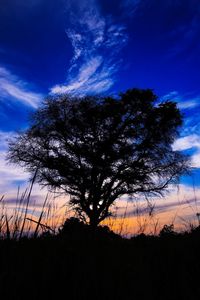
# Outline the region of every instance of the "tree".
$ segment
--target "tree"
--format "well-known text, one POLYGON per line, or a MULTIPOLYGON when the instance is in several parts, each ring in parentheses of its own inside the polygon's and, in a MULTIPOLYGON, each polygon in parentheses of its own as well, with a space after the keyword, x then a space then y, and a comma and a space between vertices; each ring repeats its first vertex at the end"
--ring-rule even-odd
POLYGON ((41 106, 32 116, 29 129, 17 135, 9 144, 8 158, 10 162, 21 165, 27 171, 36 175, 37 183, 70 195, 70 203, 82 219, 88 222, 95 227, 110 214, 110 208, 114 201, 123 195, 134 195, 138 193, 150 194, 162 194, 169 184, 175 182, 188 168, 187 158, 182 154, 173 150, 172 144, 178 134, 178 130, 182 122, 182 117, 175 103, 171 101, 158 104, 156 95, 150 90, 133 89, 121 94, 117 99, 110 97, 87 97, 80 98, 63 95, 46 99, 41 106))

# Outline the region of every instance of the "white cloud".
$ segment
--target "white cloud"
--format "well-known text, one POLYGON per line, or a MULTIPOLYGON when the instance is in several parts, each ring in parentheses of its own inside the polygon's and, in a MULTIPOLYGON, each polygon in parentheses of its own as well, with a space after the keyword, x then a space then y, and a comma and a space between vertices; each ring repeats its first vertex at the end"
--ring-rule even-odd
POLYGON ((183 151, 191 149, 195 150, 194 151, 193 155, 191 157, 191 163, 192 167, 196 168, 200 168, 200 144, 199 125, 200 127, 198 110, 193 109, 199 106, 200 106, 200 97, 189 97, 188 95, 182 96, 180 95, 178 91, 171 91, 171 92, 161 97, 160 101, 164 101, 171 100, 177 102, 177 104, 178 108, 182 110, 186 110, 186 112, 184 120, 184 125, 182 130, 182 134, 183 136, 175 141, 173 145, 173 149, 179 151, 183 151), (190 111, 188 111, 192 109, 194 110, 190 111), (192 114, 192 119, 191 116, 191 112, 192 114))
POLYGON ((199 149, 192 157, 191 162, 194 167, 199 168, 200 168, 200 147, 199 149))
POLYGON ((181 151, 193 148, 199 148, 200 150, 200 136, 196 135, 197 134, 193 134, 188 136, 187 136, 177 139, 173 145, 173 149, 176 150, 181 151))
MULTIPOLYGON (((8 105, 15 103, 19 103, 36 109, 38 105, 42 98, 42 95, 32 91, 29 84, 11 73, 9 70, 3 67, 0 67, 0 101, 4 102, 8 105)), ((16 134, 10 131, 6 132, 0 130, 0 185, 0 197, 4 194, 6 198, 11 197, 15 197, 17 193, 17 187, 18 183, 21 187, 25 188, 28 184, 29 174, 25 173, 21 168, 11 165, 7 164, 6 158, 8 146, 8 139, 12 138, 16 134)))
POLYGON ((200 98, 196 98, 186 101, 178 103, 178 107, 181 109, 191 109, 196 107, 200 105, 200 98))
POLYGON ((7 143, 8 139, 12 138, 14 135, 15 134, 11 131, 7 132, 3 131, 0 130, 0 151, 4 151, 7 150, 7 146, 8 148, 7 143))
POLYGON ((104 17, 101 13, 96 0, 81 1, 67 0, 69 14, 69 18, 71 21, 71 27, 67 29, 67 35, 71 42, 74 51, 67 77, 66 83, 52 87, 51 93, 61 93, 84 94, 89 93, 96 94, 109 90, 115 81, 115 74, 119 68, 119 60, 117 56, 120 50, 126 45, 128 38, 125 27, 121 24, 116 24, 110 16, 104 17))
MULTIPOLYGON (((13 132, 6 132, 0 131, 0 194, 0 198, 3 196, 6 211, 13 215, 16 204, 17 196, 20 200, 22 196, 27 190, 29 193, 30 185, 30 174, 24 172, 22 168, 11 164, 7 163, 6 158, 7 154, 8 146, 7 140, 14 137, 15 133, 13 132)), ((53 205, 54 207, 53 212, 54 216, 62 221, 62 217, 66 216, 66 204, 69 199, 69 196, 63 196, 57 197, 59 195, 49 194, 46 188, 42 188, 36 183, 34 183, 29 202, 29 210, 31 210, 31 214, 37 217, 41 213, 41 208, 48 193, 48 204, 53 205)), ((26 196, 25 199, 26 202, 26 196)))
POLYGON ((42 98, 42 94, 36 93, 30 90, 27 83, 21 80, 16 76, 6 69, 7 68, 0 67, 0 91, 1 101, 5 100, 8 101, 16 101, 22 103, 23 105, 30 106, 36 109, 38 105, 42 98))
POLYGON ((8 146, 7 139, 13 138, 14 134, 13 132, 6 132, 0 131, 0 179, 1 177, 0 184, 0 197, 5 194, 13 195, 15 194, 16 196, 16 188, 13 184, 14 181, 21 181, 19 182, 27 181, 29 177, 27 173, 24 173, 22 169, 18 167, 12 166, 7 163, 6 158, 8 146))
POLYGON ((55 93, 64 93, 71 92, 82 89, 83 86, 88 84, 88 81, 94 74, 100 66, 102 63, 102 58, 100 57, 95 57, 88 61, 80 68, 79 73, 76 79, 76 82, 73 78, 69 83, 68 86, 57 86, 52 89, 52 92, 55 93))
POLYGON ((161 100, 164 101, 170 100, 174 100, 174 101, 178 99, 179 101, 180 98, 179 93, 176 91, 172 91, 167 94, 161 97, 161 100))
POLYGON ((14 182, 12 181, 21 181, 28 180, 29 176, 28 177, 27 173, 24 173, 21 168, 15 167, 8 164, 7 164, 6 160, 6 156, 7 152, 5 151, 0 151, 0 176, 1 180, 0 185, 1 194, 3 189, 5 193, 6 192, 10 192, 10 188, 13 189, 13 185, 11 188, 11 184, 14 182))
MULTIPOLYGON (((0 131, 0 186, 0 199, 4 194, 6 200, 12 199, 16 199, 18 187, 19 185, 20 187, 21 192, 24 192, 27 187, 28 187, 29 183, 30 176, 31 175, 26 172, 24 172, 22 168, 8 163, 6 159, 8 147, 8 139, 14 138, 15 134, 14 132, 8 132, 0 131)), ((45 189, 41 191, 40 187, 36 183, 34 186, 33 195, 39 195, 42 200, 47 191, 45 189)))
POLYGON ((52 88, 51 92, 54 93, 70 93, 79 94, 83 95, 89 93, 99 93, 107 90, 111 87, 113 83, 112 78, 110 78, 114 71, 114 66, 109 66, 107 67, 103 61, 102 57, 95 57, 90 60, 89 60, 81 67, 77 76, 76 79, 72 78, 70 82, 69 82, 67 86, 60 86, 58 85, 53 88, 52 88))
POLYGON ((191 163, 192 167, 196 168, 200 168, 200 136, 196 134, 192 134, 184 137, 182 137, 176 140, 173 145, 173 149, 176 151, 181 151, 188 150, 193 148, 197 150, 195 152, 192 156, 191 159, 191 163))
POLYGON ((194 97, 196 98, 185 96, 181 96, 178 91, 173 91, 161 97, 161 101, 165 101, 170 100, 177 102, 177 104, 178 108, 182 110, 195 108, 196 107, 200 105, 200 97, 194 97))

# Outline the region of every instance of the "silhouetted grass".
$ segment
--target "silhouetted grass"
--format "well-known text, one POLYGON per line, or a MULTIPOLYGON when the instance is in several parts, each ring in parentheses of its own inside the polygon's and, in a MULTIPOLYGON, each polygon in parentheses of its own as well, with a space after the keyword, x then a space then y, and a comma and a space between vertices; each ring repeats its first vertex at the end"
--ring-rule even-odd
MULTIPOLYGON (((10 212, 6 206, 5 198, 0 198, 0 295, 1 299, 19 300, 24 299, 99 299, 107 300, 114 299, 118 300, 135 299, 158 299, 162 300, 181 299, 200 299, 199 277, 200 267, 200 226, 191 226, 189 231, 182 233, 175 232, 173 224, 165 225, 158 235, 146 235, 142 233, 129 239, 124 238, 120 235, 115 233, 106 226, 100 226, 95 230, 75 218, 66 219, 62 226, 58 228, 58 223, 51 222, 57 212, 55 207, 52 203, 49 195, 47 195, 41 207, 41 211, 36 219, 34 211, 29 209, 32 186, 30 186, 21 196, 17 193, 16 207, 10 212)), ((123 231, 124 214, 120 231, 123 231)), ((155 220, 155 233, 157 224, 155 220)))
POLYGON ((100 227, 95 233, 88 225, 78 224, 75 220, 70 224, 65 224, 65 229, 61 230, 59 234, 53 235, 46 233, 36 238, 22 238, 18 241, 5 239, 0 241, 0 250, 1 266, 0 271, 1 295, 6 295, 1 299, 130 299, 199 299, 200 295, 199 279, 200 263, 200 232, 199 228, 189 233, 181 234, 175 234, 169 230, 159 236, 146 236, 142 234, 130 239, 125 239, 111 232, 106 228, 100 227))

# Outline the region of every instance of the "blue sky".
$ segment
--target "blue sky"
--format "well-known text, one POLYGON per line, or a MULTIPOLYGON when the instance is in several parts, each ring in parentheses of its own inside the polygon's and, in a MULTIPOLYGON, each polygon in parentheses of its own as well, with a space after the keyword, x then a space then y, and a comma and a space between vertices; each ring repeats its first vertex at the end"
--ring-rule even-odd
POLYGON ((117 0, 113 1, 97 0, 28 0, 1 0, 0 22, 0 168, 1 181, 0 186, 0 195, 28 178, 22 171, 6 165, 4 159, 7 147, 6 141, 7 137, 12 137, 15 131, 27 128, 29 112, 35 110, 46 95, 67 92, 74 94, 116 94, 131 87, 150 88, 163 100, 171 99, 176 101, 184 116, 184 125, 181 131, 181 135, 174 145, 174 149, 185 151, 191 155, 192 164, 194 168, 193 177, 183 177, 181 183, 186 191, 190 189, 194 182, 199 194, 200 184, 200 78, 199 74, 200 66, 200 2, 196 0, 117 0))

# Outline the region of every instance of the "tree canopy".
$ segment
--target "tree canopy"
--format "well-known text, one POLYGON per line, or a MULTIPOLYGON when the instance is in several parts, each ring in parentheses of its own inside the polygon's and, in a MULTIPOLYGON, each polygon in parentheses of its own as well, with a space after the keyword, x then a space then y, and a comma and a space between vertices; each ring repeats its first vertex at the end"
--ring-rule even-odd
POLYGON ((150 90, 131 89, 117 97, 72 97, 68 95, 62 95, 45 99, 42 105, 32 116, 29 129, 17 135, 9 144, 8 158, 10 162, 20 165, 33 175, 37 169, 36 178, 38 183, 70 195, 70 203, 78 213, 80 217, 87 221, 95 227, 110 214, 110 208, 114 201, 124 195, 134 195, 138 193, 152 194, 161 194, 168 185, 174 182, 186 171, 188 166, 187 159, 182 153, 173 150, 172 144, 177 137, 182 121, 181 113, 173 101, 167 101, 163 103, 158 103, 156 95, 150 90))

